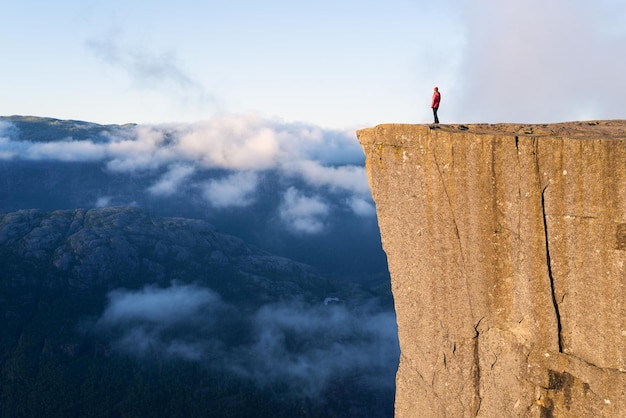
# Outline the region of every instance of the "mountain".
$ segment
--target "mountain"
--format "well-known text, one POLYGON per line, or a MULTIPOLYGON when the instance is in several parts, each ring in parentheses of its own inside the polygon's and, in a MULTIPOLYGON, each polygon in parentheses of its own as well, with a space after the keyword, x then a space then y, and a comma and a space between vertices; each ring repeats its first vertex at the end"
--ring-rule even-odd
POLYGON ((295 124, 226 118, 215 122, 155 126, 135 125, 108 125, 24 116, 0 117, 0 417, 245 416, 385 417, 393 415, 394 377, 400 353, 386 262, 363 165, 363 155, 352 135, 295 124))
POLYGON ((626 416, 626 336, 626 306, 622 300, 626 286, 626 120, 531 125, 513 124, 443 125, 383 125, 357 132, 367 157, 367 167, 392 280, 402 355, 397 376, 395 417, 438 416, 609 417, 626 416))
POLYGON ((315 268, 251 247, 238 238, 220 233, 204 221, 179 218, 162 218, 136 208, 112 207, 52 211, 26 210, 0 215, 0 352, 2 379, 0 416, 205 416, 213 413, 222 416, 389 416, 393 397, 393 366, 398 354, 393 331, 394 318, 382 299, 365 289, 341 288, 315 272, 315 268))
POLYGON ((31 284, 48 288, 60 288, 76 293, 98 289, 108 290, 120 287, 135 288, 149 282, 162 286, 178 281, 187 283, 196 282, 220 291, 221 294, 238 301, 245 298, 259 302, 281 298, 324 298, 337 290, 330 282, 313 273, 312 267, 250 247, 241 239, 220 233, 204 221, 180 218, 161 218, 135 208, 123 207, 110 207, 99 209, 60 210, 48 213, 40 210, 26 210, 0 215, 0 243, 2 250, 2 268, 6 273, 2 276, 18 281, 6 284, 17 286, 31 284), (16 276, 9 272, 23 272, 33 269, 33 274, 16 276))
POLYGON ((363 155, 352 133, 334 132, 309 133, 312 128, 297 126, 242 126, 242 121, 228 121, 211 125, 102 125, 86 122, 22 116, 0 117, 0 213, 35 208, 47 211, 110 206, 136 206, 162 216, 192 218, 206 220, 221 230, 273 253, 316 266, 328 276, 350 281, 389 283, 386 259, 380 243, 380 236, 363 166, 363 155), (272 155, 264 156, 262 147, 267 147, 272 155))

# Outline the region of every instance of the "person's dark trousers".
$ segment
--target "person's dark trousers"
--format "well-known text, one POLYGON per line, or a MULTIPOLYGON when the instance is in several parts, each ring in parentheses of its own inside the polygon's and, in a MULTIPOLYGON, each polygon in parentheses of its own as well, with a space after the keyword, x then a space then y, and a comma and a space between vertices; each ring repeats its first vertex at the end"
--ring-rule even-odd
POLYGON ((437 113, 438 109, 439 108, 433 108, 434 119, 434 123, 437 124, 439 124, 439 121, 437 113))

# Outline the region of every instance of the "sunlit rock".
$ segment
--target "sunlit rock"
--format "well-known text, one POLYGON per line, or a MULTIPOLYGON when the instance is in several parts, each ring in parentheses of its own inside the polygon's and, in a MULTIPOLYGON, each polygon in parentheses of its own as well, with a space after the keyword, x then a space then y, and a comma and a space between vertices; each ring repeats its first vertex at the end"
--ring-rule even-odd
POLYGON ((540 125, 382 125, 356 133, 366 155, 366 166, 392 280, 401 349, 395 408, 397 417, 484 417, 527 416, 531 417, 626 416, 626 261, 626 121, 596 121, 540 125))

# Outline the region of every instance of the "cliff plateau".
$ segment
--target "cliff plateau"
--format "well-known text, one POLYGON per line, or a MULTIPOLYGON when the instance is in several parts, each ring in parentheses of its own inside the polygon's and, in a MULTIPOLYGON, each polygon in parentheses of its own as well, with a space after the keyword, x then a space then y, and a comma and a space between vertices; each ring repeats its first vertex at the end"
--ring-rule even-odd
POLYGON ((356 132, 366 156, 366 168, 376 208, 384 249, 387 255, 397 316, 401 353, 396 382, 396 417, 485 417, 508 416, 531 417, 626 417, 626 183, 626 121, 591 121, 542 125, 490 124, 429 126, 388 124, 356 132))

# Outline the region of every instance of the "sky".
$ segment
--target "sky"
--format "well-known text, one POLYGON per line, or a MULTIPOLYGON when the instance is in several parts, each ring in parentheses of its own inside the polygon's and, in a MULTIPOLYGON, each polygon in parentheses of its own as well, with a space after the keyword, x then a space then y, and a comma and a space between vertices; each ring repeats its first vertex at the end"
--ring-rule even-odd
POLYGON ((385 1, 328 0, 304 1, 268 0, 263 2, 244 0, 214 1, 185 0, 171 1, 72 0, 46 1, 0 1, 0 47, 4 56, 0 68, 0 115, 27 115, 82 120, 104 124, 197 122, 225 115, 254 113, 269 120, 304 123, 332 129, 355 129, 383 123, 427 123, 431 122, 430 98, 435 85, 443 94, 439 116, 442 123, 507 122, 537 123, 595 119, 623 119, 626 106, 626 55, 622 53, 626 39, 626 3, 621 0, 529 0, 518 2, 497 0, 385 1))

